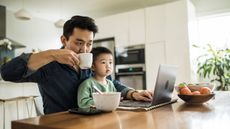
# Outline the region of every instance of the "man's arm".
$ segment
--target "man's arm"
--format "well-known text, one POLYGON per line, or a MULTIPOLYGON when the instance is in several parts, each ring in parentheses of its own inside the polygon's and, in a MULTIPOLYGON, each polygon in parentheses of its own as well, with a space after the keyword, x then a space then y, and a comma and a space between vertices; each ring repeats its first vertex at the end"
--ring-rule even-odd
POLYGON ((1 74, 2 78, 6 81, 11 81, 16 82, 21 81, 22 77, 26 75, 27 74, 29 74, 33 72, 29 70, 27 70, 27 64, 28 60, 31 55, 31 53, 27 54, 23 53, 23 54, 13 59, 7 63, 3 65, 2 64, 1 70, 1 74))
POLYGON ((27 80, 27 78, 45 65, 53 61, 56 61, 60 63, 69 65, 75 67, 79 64, 79 61, 76 53, 70 50, 64 49, 60 49, 56 50, 49 50, 37 53, 31 54, 23 54, 13 59, 9 62, 5 64, 1 67, 1 74, 3 79, 7 81, 22 82, 30 81, 34 82, 38 82, 36 80, 40 79, 39 78, 35 78, 31 80, 27 80))
POLYGON ((56 50, 49 50, 33 54, 31 56, 28 61, 28 63, 27 65, 29 69, 35 71, 42 67, 43 66, 53 61, 56 61, 62 64, 66 64, 76 68, 79 64, 79 62, 78 55, 74 52, 70 50, 66 49, 60 49, 56 50))
POLYGON ((27 66, 30 70, 35 71, 42 67, 43 66, 55 60, 53 55, 55 52, 55 50, 48 50, 46 51, 45 51, 37 53, 31 54, 30 58, 28 59, 27 66))
POLYGON ((116 80, 113 81, 115 87, 117 90, 117 91, 121 92, 121 96, 125 98, 126 99, 139 100, 137 101, 141 100, 146 101, 150 101, 152 100, 153 92, 146 90, 138 90, 138 91, 132 88, 128 87, 124 85, 120 82, 116 80))
MULTIPOLYGON (((121 92, 121 96, 125 98, 123 99, 128 99, 137 100, 150 101, 152 100, 153 92, 146 90, 138 90, 138 91, 132 88, 126 86, 117 80, 113 80, 113 83, 118 92, 121 92)), ((107 80, 108 79, 112 80, 112 77, 111 76, 107 76, 107 80)))
POLYGON ((131 88, 126 86, 120 82, 116 80, 113 80, 113 83, 115 87, 118 92, 121 92, 121 96, 125 98, 126 99, 130 99, 128 92, 132 90, 135 90, 131 88))
POLYGON ((27 54, 23 53, 23 54, 13 59, 9 62, 5 64, 1 67, 1 73, 2 77, 5 81, 20 82, 40 82, 38 81, 42 80, 41 76, 40 76, 44 70, 32 70, 28 68, 28 62, 32 54, 32 53, 27 54))

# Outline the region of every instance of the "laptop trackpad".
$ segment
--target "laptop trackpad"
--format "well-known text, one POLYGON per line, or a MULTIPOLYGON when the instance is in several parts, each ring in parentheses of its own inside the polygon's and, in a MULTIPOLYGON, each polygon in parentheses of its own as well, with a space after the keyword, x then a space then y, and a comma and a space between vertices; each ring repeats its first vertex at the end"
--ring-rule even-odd
POLYGON ((119 106, 128 107, 147 107, 151 106, 151 102, 141 101, 126 100, 122 100, 119 105, 119 106))

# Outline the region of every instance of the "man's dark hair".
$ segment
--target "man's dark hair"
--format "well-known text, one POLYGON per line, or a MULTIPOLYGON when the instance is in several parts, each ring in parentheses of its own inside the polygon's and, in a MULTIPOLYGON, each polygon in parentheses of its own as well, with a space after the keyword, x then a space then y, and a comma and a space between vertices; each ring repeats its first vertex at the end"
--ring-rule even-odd
POLYGON ((96 59, 97 59, 99 55, 104 54, 111 54, 112 56, 112 52, 108 49, 104 47, 96 47, 94 48, 93 48, 91 52, 93 55, 93 63, 94 63, 96 59))
POLYGON ((88 30, 93 32, 94 36, 96 36, 94 35, 98 32, 98 28, 96 24, 95 23, 94 19, 91 18, 86 16, 81 16, 77 15, 75 16, 74 16, 69 20, 65 22, 63 29, 63 34, 67 39, 68 40, 70 35, 72 35, 74 28, 78 28, 88 30))

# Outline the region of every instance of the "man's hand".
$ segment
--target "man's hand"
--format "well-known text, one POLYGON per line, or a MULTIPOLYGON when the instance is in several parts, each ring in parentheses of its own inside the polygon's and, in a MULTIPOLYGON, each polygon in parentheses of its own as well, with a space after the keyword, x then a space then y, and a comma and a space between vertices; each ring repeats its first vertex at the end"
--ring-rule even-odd
POLYGON ((49 50, 37 53, 32 54, 29 59, 27 66, 32 70, 36 70, 45 65, 53 61, 56 61, 62 64, 66 64, 73 67, 74 69, 78 70, 80 62, 78 56, 74 51, 66 49, 60 49, 56 50, 49 50))
POLYGON ((153 92, 146 90, 140 90, 142 91, 134 92, 132 95, 132 96, 135 100, 140 101, 152 101, 153 92))
POLYGON ((73 51, 72 50, 64 49, 59 49, 61 50, 54 51, 52 55, 55 61, 56 61, 62 64, 66 64, 73 67, 73 68, 77 69, 80 63, 78 55, 73 51))

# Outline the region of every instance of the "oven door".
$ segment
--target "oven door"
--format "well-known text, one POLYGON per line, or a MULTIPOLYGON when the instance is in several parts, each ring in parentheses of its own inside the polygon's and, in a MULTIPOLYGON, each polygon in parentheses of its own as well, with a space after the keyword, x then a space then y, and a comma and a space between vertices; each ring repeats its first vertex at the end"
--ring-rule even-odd
POLYGON ((118 80, 125 85, 138 90, 142 90, 146 89, 146 85, 145 82, 146 82, 145 78, 146 80, 145 76, 145 72, 127 72, 123 73, 117 73, 116 75, 116 79, 118 80))

